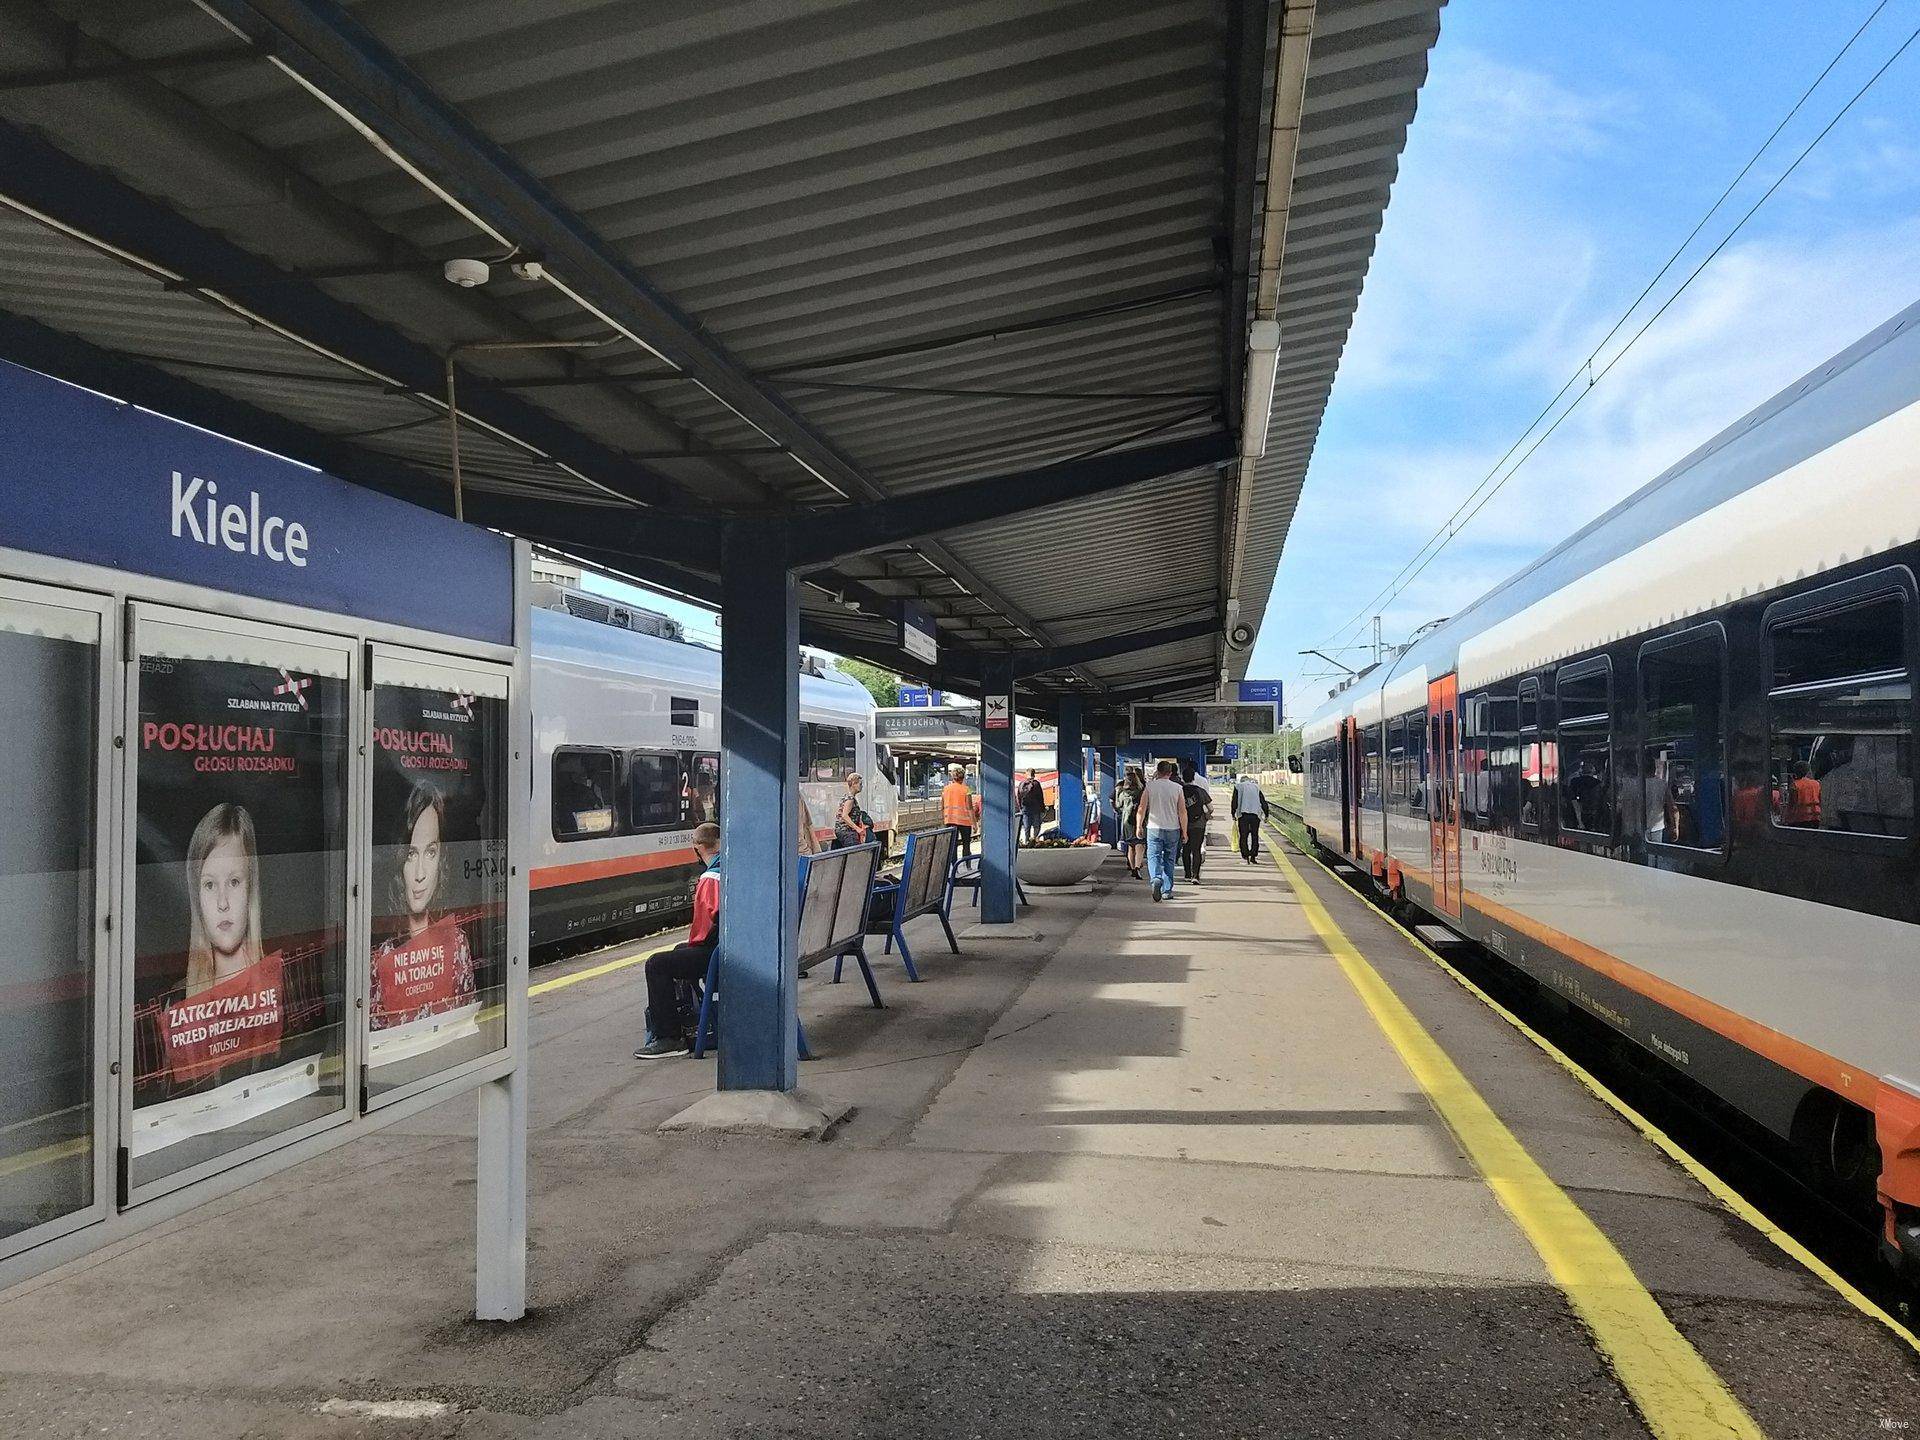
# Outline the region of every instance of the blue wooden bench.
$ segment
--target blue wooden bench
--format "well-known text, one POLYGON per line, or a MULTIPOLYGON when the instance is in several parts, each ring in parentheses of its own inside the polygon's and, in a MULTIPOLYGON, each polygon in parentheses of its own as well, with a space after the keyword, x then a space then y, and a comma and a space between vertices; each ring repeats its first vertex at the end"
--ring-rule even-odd
MULTIPOLYGON (((920 980, 903 928, 908 921, 927 914, 938 917, 954 954, 960 953, 950 921, 953 863, 957 837, 952 829, 944 826, 908 834, 899 878, 884 880, 875 886, 874 901, 889 897, 892 911, 883 923, 869 922, 869 933, 884 933, 887 938, 883 953, 891 953, 897 943, 909 981, 920 980)), ((836 961, 836 981, 840 965, 836 961)))
MULTIPOLYGON (((869 961, 864 952, 866 924, 880 861, 878 845, 868 844, 798 857, 799 907, 797 973, 803 976, 829 958, 835 962, 834 980, 839 980, 842 963, 849 955, 857 961, 874 1007, 884 1008, 869 961)), ((708 969, 696 1027, 693 1055, 700 1059, 713 1039, 713 1010, 718 997, 718 947, 708 969)), ((811 1058, 804 1032, 796 1017, 797 1047, 801 1058, 811 1058)))

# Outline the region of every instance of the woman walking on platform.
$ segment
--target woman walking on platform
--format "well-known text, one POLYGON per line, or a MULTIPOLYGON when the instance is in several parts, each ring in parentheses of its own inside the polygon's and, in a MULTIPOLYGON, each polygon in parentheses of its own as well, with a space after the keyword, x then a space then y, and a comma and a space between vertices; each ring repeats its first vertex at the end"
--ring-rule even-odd
POLYGON ((1130 765, 1125 768, 1124 778, 1114 792, 1114 803, 1119 822, 1119 831, 1130 876, 1136 879, 1142 878, 1140 867, 1144 858, 1144 843, 1136 832, 1138 808, 1144 788, 1144 776, 1139 767, 1130 765))

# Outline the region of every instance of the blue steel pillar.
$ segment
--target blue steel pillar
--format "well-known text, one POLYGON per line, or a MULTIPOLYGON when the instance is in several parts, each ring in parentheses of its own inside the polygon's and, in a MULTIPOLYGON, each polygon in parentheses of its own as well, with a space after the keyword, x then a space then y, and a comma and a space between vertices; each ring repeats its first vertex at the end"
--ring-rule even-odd
POLYGON ((719 986, 724 1012, 718 1035, 718 1085, 721 1090, 793 1090, 797 1082, 796 1013, 797 968, 798 604, 795 578, 782 555, 768 555, 764 542, 728 530, 722 543, 721 794, 723 877, 719 986))
POLYGON ((1084 784, 1085 748, 1082 730, 1081 703, 1077 697, 1065 697, 1059 701, 1056 739, 1057 799, 1057 820, 1060 836, 1070 840, 1080 839, 1085 829, 1085 803, 1084 784))
POLYGON ((1012 791, 1017 720, 1013 703, 1014 679, 1011 655, 991 655, 982 659, 982 723, 979 773, 982 808, 981 858, 981 920, 983 924, 1011 924, 1015 921, 1015 835, 1012 791), (1005 728, 986 729, 985 703, 988 696, 1004 696, 1009 702, 1005 728))
POLYGON ((1110 744, 1101 744, 1096 749, 1098 772, 1098 792, 1100 803, 1100 838, 1110 844, 1118 842, 1118 817, 1115 805, 1115 794, 1117 786, 1117 748, 1110 744))

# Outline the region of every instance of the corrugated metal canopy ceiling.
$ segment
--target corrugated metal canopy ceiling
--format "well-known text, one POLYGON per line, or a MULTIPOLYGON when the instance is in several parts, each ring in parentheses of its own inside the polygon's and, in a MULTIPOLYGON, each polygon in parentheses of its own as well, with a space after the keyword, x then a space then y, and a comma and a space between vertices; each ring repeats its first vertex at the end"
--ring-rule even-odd
MULTIPOLYGON (((691 322, 705 341, 876 495, 897 495, 1223 429, 1236 430, 1251 298, 1246 273, 1260 250, 1282 6, 1226 0, 801 0, 656 6, 617 0, 365 0, 344 11, 691 322)), ((592 348, 462 356, 463 478, 479 519, 510 502, 624 506, 642 484, 711 511, 837 505, 860 497, 798 445, 604 323, 556 286, 496 269, 485 287, 460 291, 440 278, 446 258, 501 256, 500 243, 213 12, 328 9, 315 2, 21 0, 0 10, 0 122, 100 178, 98 196, 0 181, 0 243, 14 260, 0 281, 0 355, 56 370, 66 342, 306 429, 334 470, 436 504, 449 491, 445 417, 426 362, 471 341, 608 340, 592 348), (221 288, 236 248, 278 277, 221 288), (180 259, 197 233, 210 237, 204 267, 180 259), (363 354, 339 342, 365 324, 363 354)), ((897 662, 874 597, 922 600, 953 648, 1063 646, 1223 614, 1236 471, 1191 472, 842 561, 804 592, 813 637, 897 662)), ((1321 0, 1314 15, 1276 310, 1284 335, 1267 452, 1247 500, 1240 618, 1260 621, 1437 30, 1439 0, 1321 0)), ((1245 664, 1217 632, 1042 677, 1040 690, 1201 696, 1245 664)), ((626 573, 697 594, 699 575, 635 557, 626 573)))

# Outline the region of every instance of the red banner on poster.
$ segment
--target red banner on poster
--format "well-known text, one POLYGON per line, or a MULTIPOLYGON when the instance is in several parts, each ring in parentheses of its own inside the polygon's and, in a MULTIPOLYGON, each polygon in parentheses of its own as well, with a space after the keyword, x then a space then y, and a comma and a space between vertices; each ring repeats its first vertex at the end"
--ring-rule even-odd
POLYGON ((473 998, 474 980, 470 946, 460 925, 448 917, 404 941, 393 940, 376 947, 374 958, 372 1027, 376 1030, 423 1014, 434 1013, 473 998))
POLYGON ((193 996, 163 1005, 158 1019, 170 1076, 175 1083, 191 1083, 228 1065, 278 1051, 283 1025, 282 956, 276 952, 193 996))

